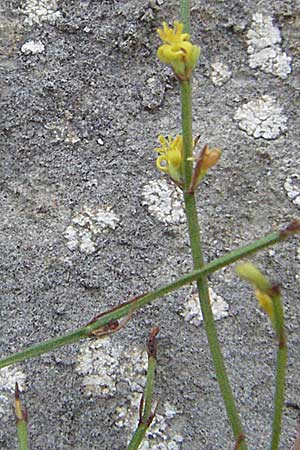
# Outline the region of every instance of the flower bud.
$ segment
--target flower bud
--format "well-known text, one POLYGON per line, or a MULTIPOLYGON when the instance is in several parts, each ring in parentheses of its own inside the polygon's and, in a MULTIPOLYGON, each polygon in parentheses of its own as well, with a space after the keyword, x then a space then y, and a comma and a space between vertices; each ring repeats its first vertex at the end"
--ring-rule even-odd
POLYGON ((183 24, 178 21, 174 21, 174 28, 169 28, 165 21, 163 24, 163 29, 158 29, 157 32, 163 43, 158 49, 157 54, 158 58, 164 63, 171 66, 177 77, 181 80, 188 80, 197 63, 200 53, 200 48, 194 45, 189 41, 191 36, 187 33, 183 33, 183 24))
POLYGON ((250 263, 241 263, 236 267, 236 271, 239 276, 253 285, 258 289, 262 291, 266 291, 270 289, 271 285, 269 281, 260 271, 254 264, 250 263))
POLYGON ((220 158, 221 154, 221 150, 218 148, 212 148, 206 147, 202 155, 201 170, 206 171, 217 163, 220 158))
POLYGON ((272 292, 271 285, 269 281, 260 271, 254 264, 250 263, 241 263, 236 267, 236 271, 239 276, 252 284, 254 288, 256 297, 261 308, 267 313, 271 320, 274 327, 274 309, 272 292))

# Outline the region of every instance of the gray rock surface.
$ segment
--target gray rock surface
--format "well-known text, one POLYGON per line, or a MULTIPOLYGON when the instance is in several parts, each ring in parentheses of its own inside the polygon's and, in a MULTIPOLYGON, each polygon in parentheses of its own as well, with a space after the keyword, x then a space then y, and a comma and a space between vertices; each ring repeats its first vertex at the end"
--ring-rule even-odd
MULTIPOLYGON (((157 135, 180 134, 180 106, 176 79, 156 60, 157 37, 155 31, 164 19, 170 22, 179 17, 179 2, 163 0, 71 0, 3 0, 0 9, 1 131, 0 198, 1 356, 75 329, 106 309, 189 271, 191 262, 186 229, 177 192, 155 169, 157 135), (152 181, 162 183, 158 190, 152 181)), ((202 225, 206 260, 210 260, 283 226, 299 215, 299 134, 299 93, 300 89, 299 38, 300 9, 299 0, 193 1, 192 9, 193 40, 203 51, 193 79, 194 135, 201 135, 201 142, 223 148, 221 161, 203 183, 199 195, 199 213, 202 225)), ((126 328, 108 340, 78 343, 0 372, 0 447, 4 450, 16 448, 15 426, 11 406, 15 379, 19 380, 30 418, 31 449, 39 450, 124 449, 136 422, 137 407, 144 380, 144 342, 152 325, 160 326, 156 396, 161 401, 156 422, 143 449, 192 450, 233 449, 233 441, 211 363, 203 326, 190 309, 184 314, 185 302, 194 294, 187 288, 138 312, 126 328)), ((274 382, 275 341, 267 318, 259 311, 250 288, 238 280, 232 267, 209 277, 214 294, 229 306, 216 324, 251 450, 265 450, 270 439, 274 382)), ((289 344, 286 401, 300 404, 299 243, 294 239, 252 258, 272 279, 282 284, 289 344)), ((284 412, 282 450, 291 449, 296 436, 297 411, 287 406, 284 412)))

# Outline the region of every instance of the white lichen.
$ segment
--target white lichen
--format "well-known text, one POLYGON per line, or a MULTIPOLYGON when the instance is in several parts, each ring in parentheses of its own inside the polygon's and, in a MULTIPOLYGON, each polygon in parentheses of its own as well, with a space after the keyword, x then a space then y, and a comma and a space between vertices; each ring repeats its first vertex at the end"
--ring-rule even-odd
POLYGON ((110 230, 114 230, 117 226, 119 222, 119 219, 117 215, 111 211, 111 208, 104 208, 99 206, 95 208, 85 207, 80 211, 74 214, 70 224, 65 230, 64 235, 67 241, 67 247, 72 251, 78 248, 83 253, 91 254, 96 251, 97 246, 96 243, 98 236, 110 230))
POLYGON ((36 41, 30 40, 23 44, 21 48, 21 52, 26 55, 43 53, 45 49, 45 48, 44 44, 40 41, 36 41))
POLYGON ((60 11, 58 11, 58 6, 56 0, 26 0, 24 5, 21 11, 26 17, 24 22, 30 26, 35 24, 40 25, 44 22, 47 22, 53 25, 61 15, 60 11))
POLYGON ((239 127, 249 135, 255 138, 263 138, 267 140, 276 139, 287 130, 287 117, 282 112, 282 108, 277 105, 275 99, 268 95, 264 95, 241 106, 237 111, 234 117, 239 123, 239 127))
MULTIPOLYGON (((118 391, 120 383, 128 385, 129 394, 127 402, 116 408, 116 413, 114 421, 115 425, 120 428, 124 428, 129 440, 138 422, 138 416, 139 406, 146 378, 147 362, 148 359, 145 347, 140 348, 135 346, 130 348, 122 342, 113 337, 108 337, 83 344, 78 355, 76 370, 83 378, 84 391, 87 396, 100 396, 106 398, 113 397, 118 391)), ((183 439, 182 436, 171 431, 170 422, 175 418, 178 413, 174 407, 167 402, 161 404, 153 422, 148 432, 148 439, 145 439, 141 447, 142 450, 180 450, 183 439)))
POLYGON ((145 376, 147 364, 147 356, 146 351, 142 348, 133 347, 129 349, 116 339, 108 337, 90 342, 83 345, 80 350, 77 363, 76 371, 84 376, 83 383, 86 395, 99 395, 105 397, 113 397, 117 389, 117 385, 119 381, 128 383, 129 387, 132 392, 142 392, 145 380, 145 376))
POLYGON ((22 392, 25 388, 26 375, 19 369, 15 367, 7 367, 0 370, 0 417, 7 413, 8 404, 12 405, 12 400, 16 381, 18 384, 19 390, 22 392))
MULTIPOLYGON (((184 320, 196 326, 200 326, 203 320, 203 318, 200 306, 198 294, 190 292, 188 296, 186 297, 183 309, 180 313, 184 320)), ((210 297, 212 309, 215 320, 219 320, 228 316, 229 314, 229 307, 222 297, 218 295, 210 288, 209 289, 210 297)))
POLYGON ((297 174, 291 174, 286 180, 284 184, 284 188, 288 196, 294 204, 300 207, 300 176, 297 174))
POLYGON ((143 205, 146 205, 150 214, 161 222, 167 225, 179 225, 185 223, 185 214, 183 205, 182 192, 174 185, 172 185, 165 180, 161 180, 155 181, 153 180, 143 187, 142 193, 143 197, 143 205))
MULTIPOLYGON (((140 450, 179 450, 182 448, 183 438, 179 433, 174 433, 170 424, 173 418, 175 418, 178 413, 174 407, 167 402, 165 404, 161 405, 147 433, 146 437, 140 447, 140 450)), ((133 393, 130 398, 130 403, 116 409, 116 416, 115 424, 117 427, 124 428, 127 432, 128 443, 132 435, 132 433, 135 429, 139 419, 138 414, 141 397, 141 394, 133 393)))
POLYGON ((227 82, 231 77, 232 73, 227 65, 223 63, 219 62, 216 62, 211 65, 211 77, 213 84, 217 86, 221 86, 227 82))
POLYGON ((279 44, 281 43, 281 37, 279 28, 273 24, 273 20, 271 16, 264 15, 260 13, 255 13, 253 17, 252 23, 247 35, 249 62, 250 68, 258 68, 266 73, 270 73, 280 78, 285 79, 291 71, 291 64, 292 58, 286 55, 286 53, 282 51, 279 44))

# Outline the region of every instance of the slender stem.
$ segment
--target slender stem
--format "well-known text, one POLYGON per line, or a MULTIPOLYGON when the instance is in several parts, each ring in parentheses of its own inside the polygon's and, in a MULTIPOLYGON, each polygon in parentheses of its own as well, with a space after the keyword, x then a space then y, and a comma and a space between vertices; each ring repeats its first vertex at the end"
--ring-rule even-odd
MULTIPOLYGON (((180 83, 181 91, 181 113, 182 127, 183 147, 184 151, 183 162, 184 186, 184 192, 187 192, 191 183, 193 167, 193 162, 189 159, 192 155, 193 144, 192 129, 192 113, 191 90, 191 81, 183 81, 180 83)), ((188 232, 197 233, 197 231, 192 229, 188 232)), ((198 218, 197 221, 198 224, 198 218)), ((188 222, 189 225, 189 219, 188 222)))
MULTIPOLYGON (((192 108, 191 81, 180 81, 181 93, 181 107, 183 146, 184 199, 192 256, 195 270, 205 266, 203 255, 200 229, 197 212, 196 201, 195 196, 193 192, 188 192, 192 176, 192 162, 189 160, 192 155, 192 108)), ((220 346, 211 306, 206 275, 202 275, 197 279, 197 284, 201 309, 209 346, 217 378, 224 401, 227 413, 234 435, 236 439, 244 434, 226 370, 223 357, 220 346)), ((186 0, 182 0, 181 5, 182 19, 185 25, 189 23, 189 2, 186 0)), ((239 448, 244 450, 247 448, 244 438, 239 448)))
POLYGON ((147 375, 147 379, 144 394, 145 402, 150 405, 150 412, 146 411, 146 405, 143 414, 143 420, 139 423, 137 428, 129 444, 128 445, 126 450, 137 450, 142 442, 149 427, 151 423, 147 422, 151 415, 151 406, 152 398, 154 383, 154 378, 156 362, 155 358, 150 358, 148 364, 147 375))
POLYGON ((276 450, 279 448, 282 423, 282 415, 284 403, 285 381, 285 376, 287 360, 287 350, 286 339, 284 331, 284 318, 281 297, 279 293, 272 297, 274 309, 275 325, 278 341, 277 359, 276 368, 276 383, 274 405, 275 405, 272 430, 271 450, 276 450))
POLYGON ((184 31, 190 34, 191 30, 190 23, 190 1, 188 0, 184 0, 186 1, 181 1, 181 18, 182 22, 184 25, 184 31))
POLYGON ((62 336, 57 337, 36 345, 34 345, 0 360, 0 369, 18 362, 26 360, 54 350, 65 345, 71 344, 85 338, 90 337, 92 332, 107 325, 113 320, 117 320, 141 308, 155 300, 197 280, 199 276, 208 275, 243 258, 269 246, 273 245, 283 240, 292 235, 287 233, 284 231, 272 233, 252 243, 237 249, 209 263, 202 268, 189 273, 181 277, 175 281, 144 295, 133 299, 128 302, 121 304, 113 310, 102 314, 100 318, 93 323, 75 330, 62 336))
POLYGON ((23 409, 21 404, 19 392, 18 383, 16 383, 15 392, 15 414, 17 430, 18 442, 18 450, 29 450, 28 441, 28 430, 27 421, 28 423, 27 413, 26 409, 23 409))
POLYGON ((142 442, 148 429, 150 426, 155 415, 155 409, 152 413, 152 401, 154 386, 154 380, 156 365, 156 342, 155 337, 158 331, 157 326, 151 330, 150 335, 148 342, 148 363, 146 383, 143 396, 141 401, 140 408, 140 416, 138 426, 126 450, 137 450, 142 442))
MULTIPOLYGON (((201 275, 198 279, 197 284, 201 309, 209 346, 217 378, 224 401, 227 413, 235 438, 244 434, 235 403, 232 391, 226 370, 220 346, 209 297, 208 285, 206 276, 201 275)), ((197 213, 195 194, 184 192, 184 199, 193 261, 195 269, 204 267, 204 263, 199 225, 197 213)), ((183 143, 187 142, 188 146, 185 150, 184 157, 185 162, 191 155, 191 149, 190 142, 192 141, 191 134, 191 87, 187 88, 188 82, 181 82, 182 111, 183 129, 183 143), (189 133, 189 137, 185 139, 185 133, 189 133)), ((185 190, 189 186, 191 178, 191 169, 189 164, 186 164, 184 168, 185 190)), ((246 444, 241 444, 240 449, 246 449, 246 444)))

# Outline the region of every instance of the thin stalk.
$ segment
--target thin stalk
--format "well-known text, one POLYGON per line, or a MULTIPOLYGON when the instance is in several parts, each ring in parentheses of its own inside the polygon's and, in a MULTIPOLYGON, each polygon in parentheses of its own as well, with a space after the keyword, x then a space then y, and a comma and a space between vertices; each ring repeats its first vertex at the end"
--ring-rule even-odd
POLYGON ((148 363, 146 383, 140 406, 140 414, 138 426, 126 450, 137 450, 142 442, 144 438, 146 433, 152 422, 155 415, 156 409, 152 413, 152 402, 154 386, 154 380, 156 365, 156 340, 155 338, 158 332, 158 328, 156 327, 151 330, 150 335, 148 342, 147 348, 148 352, 148 363))
POLYGON ((284 317, 280 293, 272 297, 274 309, 275 325, 278 340, 278 344, 276 368, 276 383, 274 403, 275 408, 274 411, 272 431, 271 450, 276 450, 279 448, 282 423, 282 415, 284 404, 285 380, 285 376, 287 360, 287 350, 286 339, 284 329, 284 317))
POLYGON ((16 383, 15 390, 15 414, 17 430, 18 442, 18 450, 29 450, 28 441, 28 426, 27 428, 28 419, 27 410, 23 408, 21 404, 19 392, 18 383, 16 383))
MULTIPOLYGON (((197 212, 196 201, 195 196, 193 192, 188 192, 192 176, 192 163, 190 159, 192 156, 192 145, 193 141, 192 130, 192 107, 191 80, 180 81, 181 93, 181 117, 182 121, 183 153, 184 197, 185 209, 187 220, 194 269, 202 268, 205 264, 203 255, 200 229, 197 212)), ((236 406, 220 346, 210 301, 208 288, 207 277, 203 274, 197 279, 197 284, 199 295, 199 299, 209 346, 217 378, 223 398, 228 417, 232 428, 235 439, 244 434, 242 426, 236 406)), ((181 0, 181 4, 182 20, 185 24, 189 24, 189 2, 186 0, 181 0)), ((244 438, 239 449, 246 450, 247 448, 244 438)))
MULTIPOLYGON (((217 378, 224 401, 227 413, 234 435, 236 439, 240 436, 244 434, 230 384, 220 346, 211 306, 206 275, 202 275, 197 279, 197 284, 201 309, 209 346, 217 378)), ((187 218, 189 235, 194 267, 195 269, 204 267, 204 262, 199 223, 197 214, 196 201, 194 193, 186 193, 190 183, 192 174, 191 167, 187 159, 191 157, 192 152, 191 107, 191 87, 189 81, 180 82, 181 88, 182 114, 182 125, 184 149, 184 158, 185 164, 183 169, 184 171, 185 188, 184 197, 185 209, 187 218)), ((246 450, 246 443, 240 445, 240 449, 246 450)))
POLYGON ((184 31, 190 34, 191 30, 190 23, 190 1, 188 0, 184 1, 181 1, 181 20, 184 25, 184 31))
MULTIPOLYGON (((192 155, 193 147, 192 124, 192 119, 191 82, 189 81, 180 81, 181 93, 181 111, 182 129, 183 147, 184 151, 183 162, 184 186, 184 192, 187 192, 189 188, 191 182, 193 169, 193 162, 189 159, 192 155)), ((197 231, 189 230, 194 233, 197 233, 197 231)), ((194 196, 190 195, 189 197, 191 198, 194 196)), ((198 224, 198 218, 197 221, 198 224)))
POLYGON ((119 319, 145 306, 153 301, 197 280, 201 276, 206 276, 214 272, 262 249, 280 242, 284 240, 298 230, 291 232, 287 232, 291 226, 282 231, 274 232, 243 247, 237 249, 209 263, 200 269, 195 270, 166 285, 151 292, 132 299, 125 303, 118 305, 117 307, 102 314, 100 318, 92 323, 68 333, 38 344, 29 347, 0 360, 0 369, 5 367, 30 358, 33 358, 66 345, 74 343, 82 339, 91 337, 91 333, 106 326, 111 322, 119 319))

